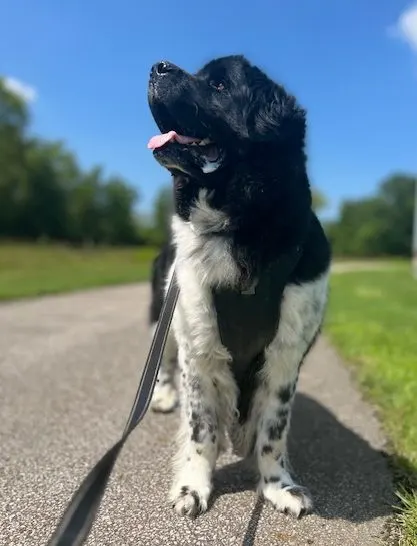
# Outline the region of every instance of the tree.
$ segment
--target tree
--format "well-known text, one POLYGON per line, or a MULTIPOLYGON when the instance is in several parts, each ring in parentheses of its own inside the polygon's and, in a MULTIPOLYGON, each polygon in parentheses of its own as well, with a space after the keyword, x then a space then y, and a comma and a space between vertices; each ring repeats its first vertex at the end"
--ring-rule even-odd
POLYGON ((104 238, 103 221, 103 211, 102 176, 102 167, 96 166, 81 175, 79 182, 71 192, 69 200, 69 206, 70 216, 72 220, 71 231, 71 237, 75 242, 79 242, 90 245, 100 242, 104 238))
POLYGON ((19 234, 24 237, 35 238, 45 237, 57 240, 64 240, 70 238, 70 222, 69 197, 79 181, 80 173, 73 156, 65 150, 61 142, 49 142, 38 139, 32 139, 27 143, 26 156, 26 164, 28 185, 25 202, 20 223, 19 234))
POLYGON ((18 96, 8 90, 0 78, 0 234, 12 235, 15 227, 18 223, 22 210, 27 188, 27 173, 25 167, 25 132, 28 119, 28 113, 24 101, 18 96))
POLYGON ((171 219, 174 208, 172 186, 164 186, 159 192, 154 202, 153 210, 152 233, 152 238, 155 244, 159 246, 169 239, 171 224, 171 219))
POLYGON ((409 256, 411 251, 415 177, 410 175, 398 173, 390 176, 382 181, 375 196, 367 199, 347 201, 342 204, 338 221, 327 225, 326 230, 331 241, 334 253, 340 255, 365 257, 376 256, 409 256))
POLYGON ((9 91, 0 78, 0 236, 16 237, 34 240, 40 238, 71 241, 77 243, 92 243, 129 244, 139 242, 138 223, 135 217, 134 206, 138 198, 138 192, 119 176, 105 179, 101 167, 95 167, 86 172, 81 169, 74 154, 65 148, 62 142, 52 142, 27 136, 29 116, 25 102, 20 97, 9 91))
POLYGON ((363 200, 353 200, 344 202, 341 208, 339 220, 327 228, 327 232, 332 245, 334 254, 339 255, 366 257, 377 256, 383 253, 380 234, 383 227, 381 204, 378 199, 374 198, 363 200))
POLYGON ((133 211, 134 204, 138 198, 138 192, 132 188, 128 187, 122 179, 118 177, 111 177, 105 184, 102 189, 103 195, 103 236, 105 241, 111 244, 116 244, 119 242, 130 244, 134 243, 138 241, 137 227, 133 211))
POLYGON ((385 216, 384 229, 381 233, 381 237, 384 242, 384 246, 386 254, 403 256, 410 255, 412 242, 414 199, 414 194, 416 181, 416 177, 399 173, 391 176, 384 180, 380 185, 379 196, 381 203, 382 212, 385 216))
POLYGON ((25 101, 18 95, 10 91, 5 84, 3 78, 0 78, 0 126, 2 129, 9 128, 14 131, 17 130, 20 137, 23 133, 28 123, 28 113, 25 101))

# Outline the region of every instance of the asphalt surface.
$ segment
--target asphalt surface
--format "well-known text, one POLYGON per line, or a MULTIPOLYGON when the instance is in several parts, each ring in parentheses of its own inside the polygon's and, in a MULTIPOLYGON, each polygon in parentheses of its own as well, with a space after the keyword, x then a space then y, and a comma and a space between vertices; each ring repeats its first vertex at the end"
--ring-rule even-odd
MULTIPOLYGON (((87 544, 103 546, 221 545, 256 546, 278 545, 355 546, 380 544, 385 522, 391 513, 392 493, 391 479, 384 459, 380 454, 384 439, 372 410, 359 396, 341 362, 324 340, 320 341, 305 364, 296 401, 290 444, 293 465, 302 483, 310 488, 316 503, 316 512, 299 521, 274 511, 270 506, 257 502, 253 477, 241 462, 229 455, 221 457, 215 477, 215 492, 210 510, 195 521, 179 518, 165 501, 170 475, 170 459, 178 415, 157 415, 150 412, 124 448, 87 544)), ((0 305, 0 545, 39 546, 45 544, 74 489, 94 463, 120 435, 129 412, 150 341, 146 326, 148 286, 141 285, 115 288, 0 305)))

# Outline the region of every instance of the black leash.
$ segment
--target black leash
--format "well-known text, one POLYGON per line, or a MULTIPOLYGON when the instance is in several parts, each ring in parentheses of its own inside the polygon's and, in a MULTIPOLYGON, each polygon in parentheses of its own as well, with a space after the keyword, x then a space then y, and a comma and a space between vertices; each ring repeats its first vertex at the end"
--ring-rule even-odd
POLYGON ((49 541, 46 546, 81 546, 87 538, 92 526, 111 473, 120 452, 130 434, 144 417, 148 409, 155 385, 170 325, 178 297, 179 291, 174 272, 172 276, 155 333, 132 408, 121 439, 113 445, 98 462, 88 474, 74 494, 49 541))

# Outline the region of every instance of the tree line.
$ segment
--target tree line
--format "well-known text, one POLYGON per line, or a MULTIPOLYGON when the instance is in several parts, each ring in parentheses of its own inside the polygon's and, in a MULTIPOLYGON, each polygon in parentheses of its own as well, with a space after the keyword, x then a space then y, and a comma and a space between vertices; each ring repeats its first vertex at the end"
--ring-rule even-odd
POLYGON ((380 182, 374 195, 367 198, 354 200, 347 200, 342 203, 338 218, 334 221, 325 224, 325 228, 332 245, 334 255, 350 257, 387 257, 391 256, 404 257, 411 256, 412 250, 413 216, 416 186, 417 180, 415 176, 401 172, 390 175, 380 182))
POLYGON ((26 103, 17 95, 8 90, 0 78, 0 237, 30 240, 47 240, 64 241, 76 244, 134 244, 143 242, 134 209, 138 196, 137 192, 120 176, 105 177, 100 166, 84 171, 78 163, 76 157, 60 142, 49 141, 29 135, 29 116, 26 103))
MULTIPOLYGON (((135 210, 139 198, 138 191, 120 176, 105 176, 100 165, 85 171, 80 166, 75 155, 60 142, 48 141, 31 135, 29 129, 30 121, 26 103, 17 95, 9 91, 0 77, 0 238, 15 238, 27 240, 64 241, 73 244, 100 244, 119 245, 144 244, 161 245, 168 237, 170 226, 170 214, 173 209, 171 184, 163 186, 156 198, 149 218, 139 217, 135 210)), ((410 256, 412 236, 415 176, 397 172, 381 182, 375 195, 365 199, 343 201, 338 219, 324 224, 335 255, 364 257, 383 256, 410 256)), ((326 197, 315 188, 313 192, 313 207, 318 213, 326 207, 326 197)))

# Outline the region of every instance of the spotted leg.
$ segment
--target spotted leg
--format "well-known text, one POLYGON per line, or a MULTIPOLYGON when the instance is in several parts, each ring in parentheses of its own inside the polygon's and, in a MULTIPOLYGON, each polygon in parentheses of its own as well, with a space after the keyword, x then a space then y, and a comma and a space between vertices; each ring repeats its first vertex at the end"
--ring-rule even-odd
POLYGON ((181 370, 181 421, 177 455, 174 460, 174 478, 170 493, 170 499, 176 512, 181 515, 195 516, 206 511, 210 494, 212 489, 212 473, 215 465, 218 452, 217 391, 206 368, 206 363, 197 359, 190 359, 180 348, 179 353, 179 363, 181 370))
POLYGON ((287 438, 290 422, 291 409, 297 382, 299 367, 314 341, 320 328, 327 295, 327 274, 317 280, 303 285, 289 287, 285 290, 282 304, 280 325, 275 339, 265 354, 266 359, 258 394, 258 414, 256 452, 260 477, 259 489, 262 495, 278 510, 292 513, 297 517, 312 510, 313 503, 307 489, 295 483, 290 473, 287 451, 287 438))
POLYGON ((263 420, 259 423, 257 449, 258 463, 261 479, 259 486, 262 495, 273 504, 278 511, 290 512, 296 516, 299 516, 310 511, 312 507, 312 501, 308 491, 303 487, 294 482, 288 468, 287 441, 293 392, 295 388, 295 381, 274 391, 267 395, 263 420))

